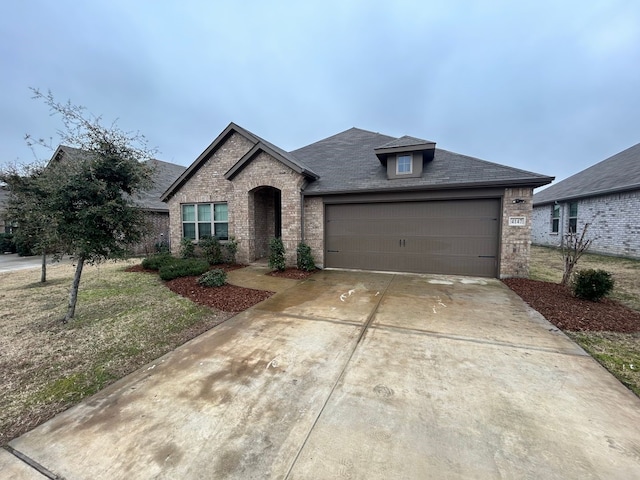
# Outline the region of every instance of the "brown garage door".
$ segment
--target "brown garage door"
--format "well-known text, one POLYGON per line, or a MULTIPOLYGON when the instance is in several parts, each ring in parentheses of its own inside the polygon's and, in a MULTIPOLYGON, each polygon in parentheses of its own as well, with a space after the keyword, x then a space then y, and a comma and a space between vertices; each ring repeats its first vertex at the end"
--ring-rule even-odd
POLYGON ((500 199, 484 199, 479 200, 464 200, 326 205, 325 217, 326 252, 325 263, 327 267, 375 270, 466 275, 496 277, 499 233, 500 199))

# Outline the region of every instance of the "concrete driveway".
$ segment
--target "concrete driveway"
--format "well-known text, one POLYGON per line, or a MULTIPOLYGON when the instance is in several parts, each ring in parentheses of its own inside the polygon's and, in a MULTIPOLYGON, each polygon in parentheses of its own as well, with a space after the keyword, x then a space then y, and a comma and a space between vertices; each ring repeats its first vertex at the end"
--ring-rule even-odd
POLYGON ((368 479, 525 479, 640 479, 640 400, 497 280, 456 277, 381 274, 325 270, 215 328, 10 443, 15 454, 0 454, 0 471, 13 473, 16 478, 47 478, 24 466, 16 455, 48 472, 69 479, 257 479, 261 478, 314 479, 339 478, 368 479))

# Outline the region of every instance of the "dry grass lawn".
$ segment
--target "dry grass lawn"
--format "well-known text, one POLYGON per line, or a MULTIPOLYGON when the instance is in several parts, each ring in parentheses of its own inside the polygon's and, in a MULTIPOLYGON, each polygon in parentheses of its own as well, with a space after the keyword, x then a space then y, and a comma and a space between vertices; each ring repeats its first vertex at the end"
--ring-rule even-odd
MULTIPOLYGON (((565 332, 575 341, 630 389, 640 396, 640 333, 625 334, 610 332, 565 332)), ((585 254, 579 261, 576 268, 581 269, 591 268, 605 270, 612 274, 615 284, 611 298, 635 310, 640 311, 640 260, 635 260, 591 254, 585 254)), ((530 279, 559 283, 562 278, 563 264, 560 252, 555 249, 533 246, 531 254, 531 264, 530 279)))
POLYGON ((72 265, 59 265, 48 268, 48 282, 39 284, 39 268, 0 274, 0 446, 89 395, 226 319, 232 315, 196 305, 168 290, 157 276, 141 273, 127 273, 123 269, 131 263, 119 262, 84 268, 75 320, 64 326, 59 320, 63 317, 73 274, 72 265))

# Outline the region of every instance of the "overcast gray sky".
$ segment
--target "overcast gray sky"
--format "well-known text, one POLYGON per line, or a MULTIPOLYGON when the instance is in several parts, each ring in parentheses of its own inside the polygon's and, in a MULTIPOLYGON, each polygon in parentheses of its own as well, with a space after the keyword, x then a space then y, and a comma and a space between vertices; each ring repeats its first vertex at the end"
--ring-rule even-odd
MULTIPOLYGON (((27 0, 1 3, 0 10, 0 163, 35 160, 23 139, 25 134, 54 139, 60 123, 41 101, 32 100, 29 86, 52 92, 58 101, 75 103, 125 130, 140 131, 158 151, 158 158, 188 166, 231 121, 290 151, 354 126, 394 136, 409 135, 435 141, 441 148, 563 179, 640 141, 640 4, 637 0, 435 1, 416 0, 224 1, 111 0, 107 1, 27 0)), ((50 152, 38 151, 38 157, 49 158, 50 152)))

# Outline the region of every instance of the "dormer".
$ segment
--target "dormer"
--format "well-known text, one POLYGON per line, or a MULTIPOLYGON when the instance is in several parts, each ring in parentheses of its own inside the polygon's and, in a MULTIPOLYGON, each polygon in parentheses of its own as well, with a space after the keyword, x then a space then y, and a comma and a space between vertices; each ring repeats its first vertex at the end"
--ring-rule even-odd
POLYGON ((387 168, 387 179, 393 179, 421 177, 424 163, 433 160, 435 149, 435 142, 428 141, 408 136, 403 136, 374 149, 375 153, 382 165, 387 168))

